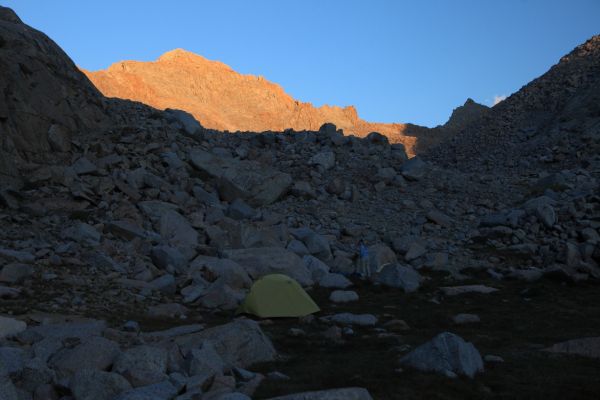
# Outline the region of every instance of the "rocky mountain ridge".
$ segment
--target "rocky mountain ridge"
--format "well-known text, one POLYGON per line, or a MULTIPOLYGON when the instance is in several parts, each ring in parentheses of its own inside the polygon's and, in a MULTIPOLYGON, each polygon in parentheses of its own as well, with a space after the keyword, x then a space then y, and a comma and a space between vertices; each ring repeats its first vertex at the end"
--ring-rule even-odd
POLYGON ((354 106, 341 107, 324 105, 316 108, 310 103, 297 101, 285 92, 282 87, 267 80, 261 76, 245 75, 240 74, 221 62, 211 60, 179 48, 166 53, 153 62, 124 61, 113 64, 105 70, 93 71, 82 70, 105 96, 139 101, 159 109, 176 108, 189 112, 206 128, 231 131, 253 131, 316 130, 326 122, 333 123, 347 134, 362 136, 374 131, 384 134, 393 142, 403 143, 411 155, 418 137, 427 133, 429 129, 411 124, 372 123, 362 120, 354 106))

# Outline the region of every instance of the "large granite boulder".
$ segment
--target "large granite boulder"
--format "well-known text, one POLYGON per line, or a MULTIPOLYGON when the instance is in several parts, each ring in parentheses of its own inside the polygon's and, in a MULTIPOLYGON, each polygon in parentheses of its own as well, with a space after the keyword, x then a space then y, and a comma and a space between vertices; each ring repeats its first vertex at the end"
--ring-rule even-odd
POLYGON ((217 353, 227 365, 244 368, 256 363, 272 361, 276 358, 277 353, 271 341, 262 331, 258 323, 254 321, 241 319, 227 324, 214 327, 198 333, 177 338, 176 341, 179 345, 183 354, 188 354, 193 348, 198 348, 199 344, 206 340, 210 340, 217 353))
POLYGON ((472 378, 479 372, 483 372, 484 368, 483 361, 479 352, 472 343, 467 342, 457 335, 447 332, 438 335, 430 341, 418 347, 400 359, 400 364, 408 366, 423 371, 440 373, 450 377, 455 377, 458 375, 462 375, 472 378))
POLYGON ((223 200, 230 201, 240 198, 256 207, 273 203, 283 195, 292 184, 292 177, 288 174, 276 170, 253 161, 243 160, 219 156, 197 149, 190 152, 189 157, 192 166, 211 177, 217 180, 220 195, 223 200))
POLYGON ((255 280, 265 275, 278 273, 283 274, 295 279, 303 286, 309 286, 313 284, 312 275, 300 257, 288 250, 276 247, 266 247, 262 248, 256 248, 227 250, 223 252, 224 256, 234 261, 242 266, 254 280, 255 280))

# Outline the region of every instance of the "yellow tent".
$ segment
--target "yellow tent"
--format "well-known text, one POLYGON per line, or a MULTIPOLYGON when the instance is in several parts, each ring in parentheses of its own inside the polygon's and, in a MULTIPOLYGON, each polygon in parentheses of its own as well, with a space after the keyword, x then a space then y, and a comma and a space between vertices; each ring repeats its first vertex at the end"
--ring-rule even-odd
POLYGON ((249 293, 236 312, 252 314, 262 318, 279 317, 298 317, 305 316, 320 311, 318 306, 295 280, 283 274, 270 274, 262 277, 253 284, 249 293))

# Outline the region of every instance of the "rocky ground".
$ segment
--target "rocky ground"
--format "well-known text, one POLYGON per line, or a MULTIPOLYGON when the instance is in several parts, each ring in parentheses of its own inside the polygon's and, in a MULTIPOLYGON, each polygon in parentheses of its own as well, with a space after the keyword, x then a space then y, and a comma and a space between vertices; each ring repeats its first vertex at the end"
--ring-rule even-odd
MULTIPOLYGON (((205 129, 186 113, 173 110, 162 112, 138 103, 104 99, 89 91, 94 114, 71 126, 49 117, 56 109, 42 109, 40 122, 14 118, 26 100, 5 96, 1 161, 13 157, 18 168, 0 168, 4 179, 0 197, 0 399, 232 399, 263 398, 312 399, 468 398, 596 398, 599 386, 596 376, 600 354, 598 279, 600 275, 600 160, 594 150, 600 143, 600 117, 592 110, 572 124, 568 140, 555 145, 556 135, 535 135, 521 147, 545 149, 519 153, 519 162, 464 168, 442 148, 409 160, 403 147, 374 132, 363 139, 345 135, 330 123, 316 131, 226 134, 205 129), (263 320, 233 314, 255 280, 268 273, 284 273, 296 279, 320 305, 321 312, 305 318, 263 320), (357 244, 362 238, 369 246, 370 279, 360 279, 354 273, 357 244), (37 143, 33 152, 14 139, 25 128, 37 143)), ((16 43, 45 40, 6 9, 0 11, 0 57, 16 43)), ((50 74, 44 78, 82 92, 79 72, 63 62, 68 74, 50 74)), ((18 81, 23 97, 40 86, 11 79, 2 72, 7 94, 18 81)), ((19 61, 25 65, 49 51, 37 49, 19 61)), ((597 70, 599 51, 585 53, 597 70)), ((60 110, 77 116, 77 108, 69 103, 60 110)), ((47 107, 62 103, 49 91, 47 107)), ((34 81, 43 67, 23 76, 34 81)), ((556 132, 563 132, 569 120, 561 120, 556 132)), ((460 133, 451 147, 464 140, 460 133)))

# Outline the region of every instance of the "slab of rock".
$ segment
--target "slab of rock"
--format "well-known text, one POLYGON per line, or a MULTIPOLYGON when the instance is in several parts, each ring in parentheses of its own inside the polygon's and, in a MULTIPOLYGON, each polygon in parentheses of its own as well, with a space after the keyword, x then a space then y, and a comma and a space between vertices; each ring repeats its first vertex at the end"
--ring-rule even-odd
POLYGON ((303 242, 307 249, 310 254, 322 260, 329 260, 332 256, 329 241, 323 236, 319 234, 308 228, 300 228, 291 230, 291 234, 295 237, 303 242))
POLYGON ((546 227, 551 228, 557 221, 556 213, 553 207, 548 204, 544 204, 546 205, 541 205, 537 207, 535 212, 537 217, 546 227))
POLYGON ((223 200, 230 201, 240 198, 246 201, 252 206, 258 207, 270 204, 276 201, 287 192, 292 183, 292 178, 289 174, 283 173, 272 168, 253 161, 239 160, 231 158, 219 157, 202 150, 192 150, 189 155, 190 163, 196 168, 217 180, 220 195, 223 200))
POLYGON ((91 162, 88 158, 84 157, 80 157, 72 166, 72 168, 77 175, 82 175, 89 174, 93 173, 97 171, 97 168, 95 164, 91 162))
POLYGON ((424 177, 428 169, 427 163, 417 156, 416 156, 402 164, 401 173, 403 177, 409 180, 418 181, 424 177))
POLYGON ((83 369, 98 370, 105 370, 113 364, 121 352, 118 344, 103 337, 92 337, 71 349, 65 348, 56 353, 50 360, 49 364, 61 372, 69 375, 83 369))
POLYGON ((423 277, 411 267, 398 264, 388 264, 382 268, 382 270, 376 275, 376 282, 377 282, 385 286, 396 288, 401 288, 404 292, 409 293, 416 292, 419 288, 423 277))
POLYGON ((23 263, 30 263, 35 261, 35 256, 28 252, 24 251, 20 251, 9 249, 0 248, 0 256, 4 257, 11 261, 17 261, 23 263))
POLYGON ((286 247, 286 249, 293 252, 298 255, 298 256, 303 257, 310 254, 308 249, 304 243, 299 240, 295 239, 294 239, 290 241, 286 247))
POLYGON ((0 299, 11 299, 19 297, 19 296, 21 292, 19 289, 15 288, 8 287, 6 286, 0 285, 0 299))
POLYGON ((240 319, 227 324, 211 328, 193 335, 185 336, 176 339, 182 350, 184 355, 204 340, 210 340, 213 344, 217 352, 228 366, 235 366, 245 368, 257 363, 262 362, 273 361, 277 354, 275 349, 269 338, 262 331, 258 323, 254 321, 244 319, 240 319))
POLYGON ((66 228, 63 232, 63 238, 71 239, 83 245, 90 246, 98 246, 102 236, 100 232, 94 227, 86 223, 80 222, 76 222, 73 226, 66 228))
POLYGON ((450 377, 455 377, 458 375, 462 375, 472 378, 479 372, 483 372, 484 368, 483 361, 479 352, 471 343, 465 341, 460 337, 454 334, 447 332, 440 334, 430 341, 418 347, 406 355, 401 357, 399 361, 401 365, 405 365, 423 371, 440 373, 450 377))
POLYGON ((322 287, 328 288, 343 289, 348 288, 354 284, 347 278, 344 275, 336 273, 327 273, 322 276, 318 283, 322 287))
POLYGON ((359 314, 345 313, 342 313, 320 318, 325 321, 329 321, 337 324, 344 325, 372 326, 376 325, 378 321, 377 317, 371 314, 359 314))
POLYGON ((359 298, 358 294, 354 291, 353 291, 334 290, 331 294, 330 293, 329 300, 335 303, 344 303, 348 302, 357 301, 359 298))
POLYGON ((351 388, 329 389, 331 390, 314 391, 298 393, 287 395, 270 398, 269 400, 372 400, 371 396, 367 390, 363 388, 351 387, 351 388))
POLYGON ((193 257, 196 253, 195 249, 198 244, 198 233, 187 219, 176 211, 170 210, 163 213, 160 219, 160 234, 166 241, 180 250, 188 259, 193 257))
POLYGON ((548 348, 544 349, 546 351, 556 353, 572 354, 590 358, 600 359, 600 337, 590 337, 586 338, 573 339, 563 342, 557 343, 548 348))
POLYGON ((372 274, 380 270, 384 266, 388 264, 392 264, 397 262, 397 258, 395 253, 392 249, 387 246, 383 244, 376 244, 368 247, 368 258, 369 268, 372 274))
POLYGON ((157 223, 161 218, 164 214, 170 211, 176 211, 179 207, 175 204, 170 203, 156 200, 150 200, 146 201, 142 201, 137 203, 137 205, 144 215, 146 215, 153 223, 157 223))
POLYGON ((176 247, 165 245, 160 245, 152 248, 150 255, 151 259, 155 266, 164 270, 167 270, 169 266, 175 269, 177 272, 182 273, 187 269, 188 263, 187 257, 183 253, 183 252, 176 247))
POLYGON ((116 373, 94 370, 81 369, 77 371, 71 379, 70 388, 76 399, 95 400, 114 400, 115 397, 126 390, 131 389, 131 385, 120 375, 116 373))
POLYGON ((294 253, 283 248, 275 247, 263 247, 259 248, 254 248, 230 250, 226 250, 222 253, 225 257, 234 261, 243 267, 246 272, 255 280, 265 275, 270 274, 279 273, 287 275, 298 281, 303 286, 309 286, 313 284, 312 275, 305 266, 301 258, 294 253))
POLYGON ((404 257, 406 261, 411 261, 420 257, 426 254, 427 250, 427 248, 417 241, 414 242, 410 244, 404 257))
POLYGON ((208 281, 214 281, 221 278, 227 285, 234 289, 250 288, 252 284, 252 280, 244 268, 236 262, 230 259, 224 259, 200 255, 194 259, 190 265, 190 273, 193 278, 198 274, 204 279, 208 281))
POLYGON ((0 347, 0 379, 7 376, 17 373, 23 369, 25 363, 26 355, 25 351, 23 349, 14 347, 0 347))
POLYGON ((168 359, 168 354, 166 350, 162 348, 148 345, 141 345, 129 349, 119 355, 114 364, 112 370, 126 377, 134 388, 160 382, 167 378, 166 374, 168 359))
POLYGON ((451 218, 447 215, 437 210, 430 210, 426 215, 427 220, 428 220, 438 225, 448 228, 452 226, 453 222, 451 218))
POLYGON ((202 129, 203 129, 201 125, 193 116, 193 115, 183 110, 167 108, 164 112, 165 115, 169 121, 175 121, 181 124, 184 131, 189 135, 193 135, 201 133, 202 129))
POLYGON ((329 170, 335 166, 335 154, 331 151, 323 151, 316 154, 309 159, 308 164, 311 165, 316 165, 320 166, 325 170, 329 170))
POLYGON ((0 273, 0 282, 13 283, 11 284, 20 283, 27 278, 33 274, 34 270, 32 265, 26 264, 16 263, 12 263, 4 266, 0 273))
POLYGON ((475 314, 470 314, 462 313, 456 315, 452 317, 452 321, 456 324, 458 325, 465 324, 476 323, 480 322, 480 318, 479 316, 475 314))
POLYGON ((308 269, 311 273, 313 280, 318 282, 320 279, 328 273, 330 269, 328 265, 323 262, 315 257, 311 255, 307 255, 302 258, 304 264, 308 269))
POLYGON ((216 351, 213 344, 210 340, 206 340, 197 347, 190 350, 186 357, 186 362, 188 366, 188 372, 190 376, 206 374, 213 376, 217 374, 221 374, 227 365, 216 351))
POLYGON ((0 316, 0 340, 9 337, 13 336, 22 332, 27 328, 27 324, 25 322, 12 318, 0 316))
POLYGON ((449 296, 453 296, 470 293, 474 293, 487 294, 492 293, 498 291, 498 289, 479 284, 474 285, 469 285, 446 287, 440 287, 440 289, 444 295, 449 296))
POLYGON ((222 279, 219 279, 208 286, 201 295, 200 304, 202 307, 213 309, 218 308, 222 310, 236 310, 246 296, 245 292, 234 290, 222 279))
POLYGON ((112 233, 116 236, 120 237, 126 240, 132 240, 136 238, 140 238, 144 239, 148 236, 144 230, 138 226, 130 222, 126 221, 121 221, 117 220, 106 224, 106 229, 112 233))

